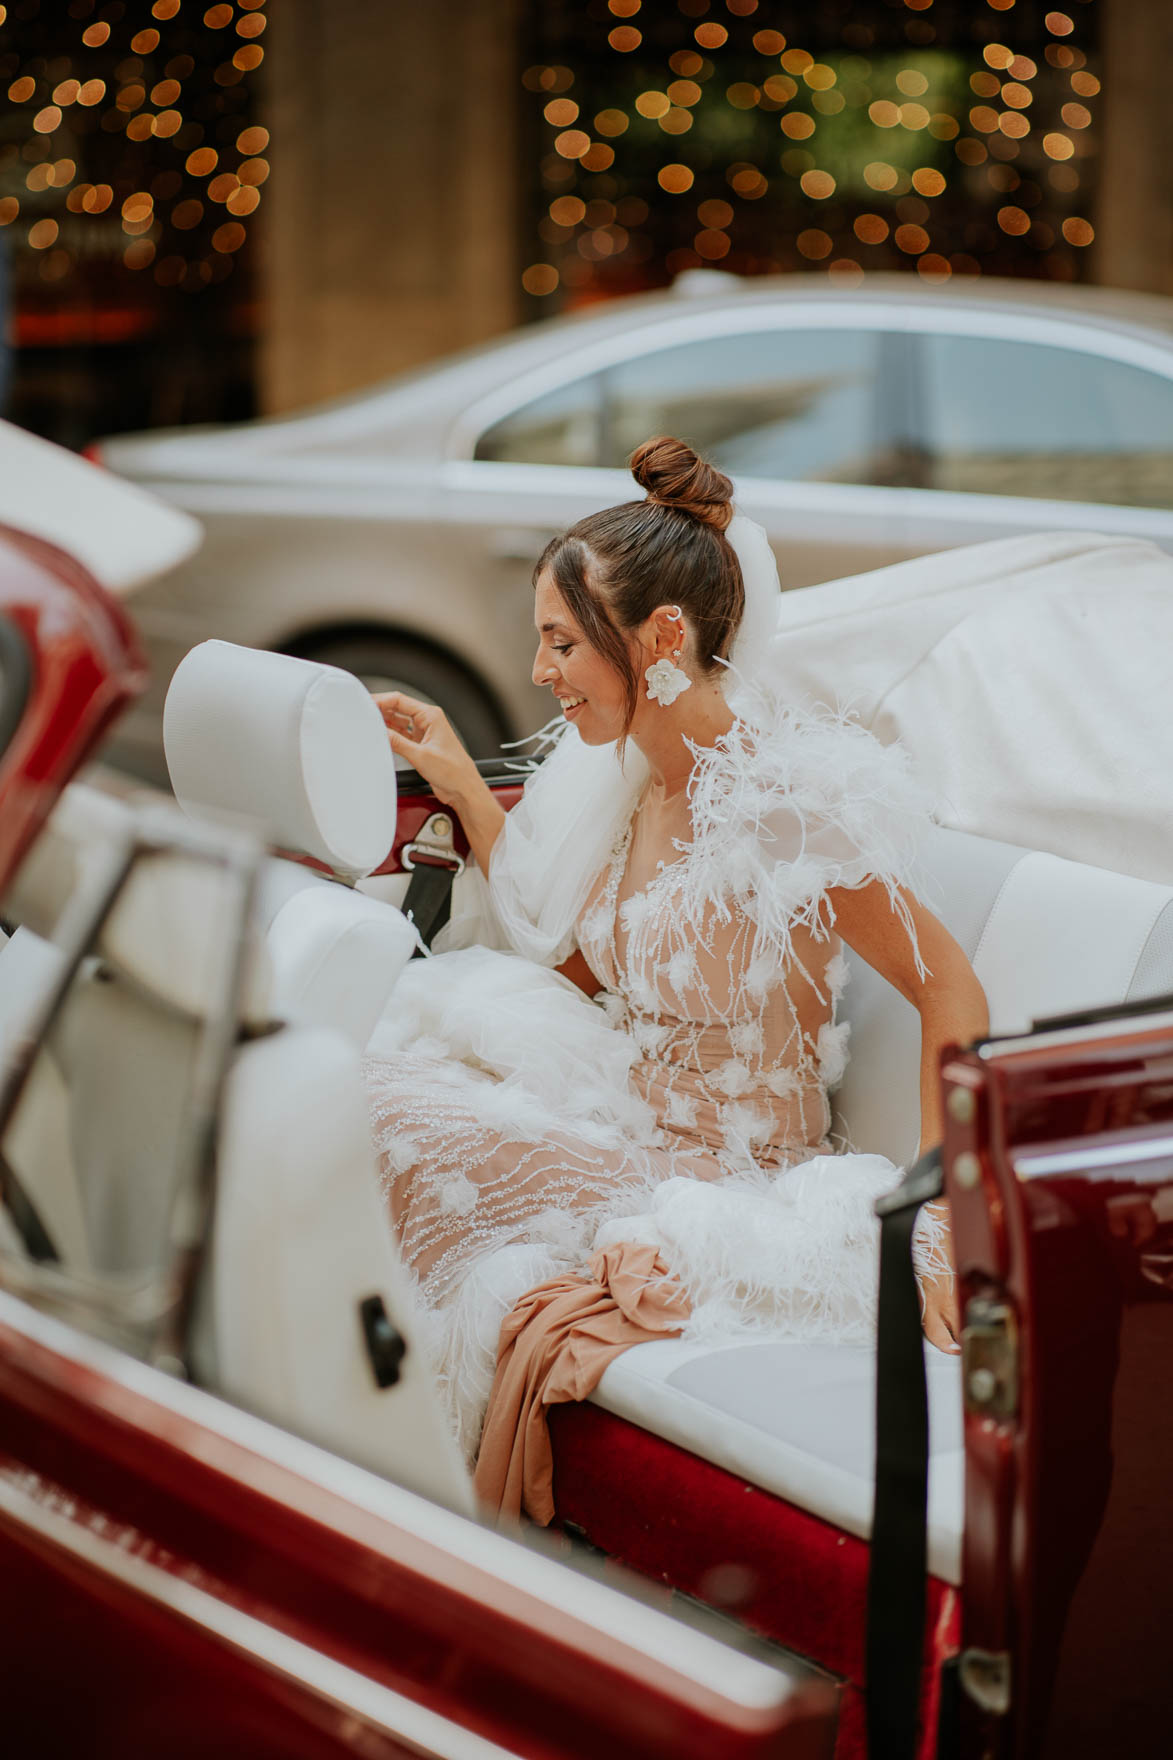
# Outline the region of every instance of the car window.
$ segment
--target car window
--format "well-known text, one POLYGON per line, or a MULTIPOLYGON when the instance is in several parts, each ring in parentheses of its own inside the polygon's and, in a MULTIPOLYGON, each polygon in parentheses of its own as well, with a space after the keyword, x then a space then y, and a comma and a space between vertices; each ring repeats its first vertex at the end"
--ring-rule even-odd
POLYGON ((1173 380, 1112 359, 1041 344, 971 337, 933 336, 922 339, 929 481, 935 489, 1173 509, 1173 380))
POLYGON ((477 460, 538 463, 567 466, 592 466, 598 462, 600 440, 601 380, 597 374, 570 383, 529 403, 489 428, 478 440, 474 455, 477 460))
POLYGON ((686 440, 718 466, 738 474, 780 480, 876 483, 898 481, 896 446, 881 433, 877 388, 885 339, 879 333, 805 330, 716 337, 655 351, 559 388, 503 418, 483 434, 474 450, 476 459, 556 465, 600 465, 622 469, 635 447, 654 434, 671 433, 686 440))
POLYGON ((774 331, 711 338, 652 353, 613 368, 606 374, 602 462, 619 468, 642 439, 661 433, 678 435, 720 467, 738 474, 778 480, 872 483, 886 479, 890 465, 875 422, 882 339, 878 333, 831 330, 774 331))

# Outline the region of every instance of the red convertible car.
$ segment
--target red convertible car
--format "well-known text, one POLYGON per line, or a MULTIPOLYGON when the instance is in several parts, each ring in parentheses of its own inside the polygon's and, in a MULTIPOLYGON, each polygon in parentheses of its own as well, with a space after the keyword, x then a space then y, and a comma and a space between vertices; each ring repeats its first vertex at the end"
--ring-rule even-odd
MULTIPOLYGON (((1166 1754, 1173 1720, 1167 1639, 1173 1594, 1173 878, 1159 705, 1141 690, 1173 601, 1173 563, 1139 541, 1014 539, 787 596, 782 614, 796 685, 818 690, 833 656, 867 654, 850 687, 866 721, 916 748, 949 803, 926 856, 936 906, 971 956, 990 997, 994 1037, 945 1057, 946 1141, 885 1202, 878 1349, 834 1349, 788 1340, 648 1344, 619 1358, 590 1402, 554 1411, 555 1531, 500 1531, 482 1520, 440 1410, 378 1196, 357 1059, 415 943, 393 896, 439 936, 465 854, 458 828, 411 774, 396 777, 377 714, 356 681, 325 667, 212 642, 188 656, 168 700, 167 749, 178 806, 137 805, 72 779, 145 679, 119 590, 175 563, 196 538, 186 521, 84 463, 0 428, 0 1017, 0 1716, 11 1755, 489 1756, 1006 1757, 1166 1754), (961 1361, 924 1350, 909 1252, 915 1214, 943 1185, 953 1210, 964 1328, 961 1361), (942 733, 1002 681, 1017 703, 966 752, 942 733), (973 656, 997 656, 1004 611, 1050 644, 994 674, 973 656)), ((907 1162, 917 1130, 915 1014, 861 968, 850 992, 854 1056, 836 1106, 850 1140, 907 1162)), ((508 806, 520 779, 505 765, 489 775, 508 806)))

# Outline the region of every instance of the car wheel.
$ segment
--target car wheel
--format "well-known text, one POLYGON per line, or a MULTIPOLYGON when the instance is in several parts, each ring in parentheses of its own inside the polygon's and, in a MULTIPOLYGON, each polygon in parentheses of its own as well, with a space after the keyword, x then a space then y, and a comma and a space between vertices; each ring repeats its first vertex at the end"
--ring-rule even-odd
POLYGON ((394 636, 373 633, 303 640, 287 649, 290 653, 354 673, 370 691, 399 690, 430 703, 441 706, 473 758, 495 757, 503 741, 510 737, 512 731, 485 688, 461 664, 433 650, 394 636))

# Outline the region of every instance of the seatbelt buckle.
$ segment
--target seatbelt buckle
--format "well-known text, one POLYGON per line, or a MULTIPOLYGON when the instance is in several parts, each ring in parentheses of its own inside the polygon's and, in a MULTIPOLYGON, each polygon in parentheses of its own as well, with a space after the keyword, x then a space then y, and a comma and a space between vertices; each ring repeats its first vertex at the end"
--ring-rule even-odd
POLYGON ((428 818, 414 840, 400 850, 400 861, 404 871, 412 872, 420 859, 424 865, 450 868, 455 876, 464 872, 466 860, 455 849, 455 828, 452 816, 445 813, 434 813, 428 818))

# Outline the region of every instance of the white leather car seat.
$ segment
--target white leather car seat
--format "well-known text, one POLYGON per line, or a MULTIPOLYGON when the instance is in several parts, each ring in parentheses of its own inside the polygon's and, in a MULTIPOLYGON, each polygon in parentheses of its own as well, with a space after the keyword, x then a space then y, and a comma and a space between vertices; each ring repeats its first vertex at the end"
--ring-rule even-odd
MULTIPOLYGON (((243 1034, 227 1072, 218 1137, 216 1214, 200 1292, 195 1357, 199 1378, 242 1404, 365 1465, 470 1511, 470 1483, 439 1406, 380 1196, 357 1054, 415 940, 399 913, 291 863, 263 860, 241 1009, 243 1034), (389 1324, 408 1340, 396 1386, 379 1386, 377 1344, 389 1324)), ((167 1258, 175 1174, 193 1069, 233 919, 226 875, 167 841, 201 836, 170 807, 137 813, 124 803, 81 787, 69 790, 7 896, 5 912, 26 925, 0 955, 15 976, 14 949, 53 954, 42 938, 115 841, 138 828, 159 847, 141 859, 52 1033, 49 1053, 60 1076, 55 1120, 65 1107, 69 1168, 30 1153, 18 1171, 70 1271, 89 1270, 123 1292, 142 1286, 167 1258), (82 1246, 69 1239, 51 1192, 57 1175, 77 1197, 82 1246)), ((261 781, 276 834, 355 874, 386 853, 394 823, 394 774, 379 769, 386 744, 376 711, 355 740, 346 735, 346 714, 319 713, 334 687, 295 661, 283 680, 265 685, 292 745, 262 747, 261 781), (332 789, 330 767, 347 768, 346 787, 332 789), (365 744, 365 787, 353 787, 355 753, 361 774, 365 744)), ((180 759, 210 762, 198 725, 180 759)), ((346 698, 373 709, 357 682, 346 680, 346 698)), ((204 701, 215 698, 214 680, 200 680, 204 701)), ((28 984, 25 1013, 36 1003, 36 984, 28 984)), ((248 804, 243 785, 230 805, 248 804)))

